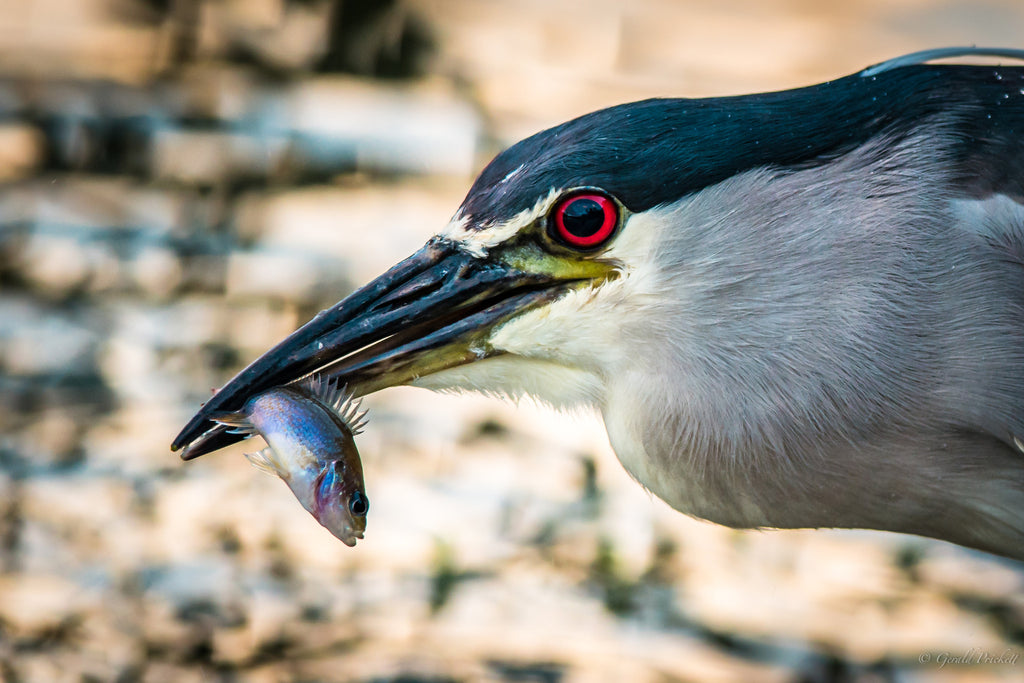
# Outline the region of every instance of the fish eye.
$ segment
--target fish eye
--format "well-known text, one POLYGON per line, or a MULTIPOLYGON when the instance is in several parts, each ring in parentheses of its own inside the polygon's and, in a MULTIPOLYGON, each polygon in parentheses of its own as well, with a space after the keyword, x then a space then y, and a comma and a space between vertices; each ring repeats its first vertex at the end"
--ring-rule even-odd
POLYGON ((352 495, 349 502, 349 509, 352 514, 359 517, 363 517, 368 513, 369 503, 368 499, 365 495, 358 491, 355 491, 352 495))

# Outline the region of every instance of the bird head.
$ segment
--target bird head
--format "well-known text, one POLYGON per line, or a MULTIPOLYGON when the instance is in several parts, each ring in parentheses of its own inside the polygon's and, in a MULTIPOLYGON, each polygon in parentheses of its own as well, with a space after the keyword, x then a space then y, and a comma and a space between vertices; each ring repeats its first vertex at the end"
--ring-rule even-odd
MULTIPOLYGON (((435 389, 469 389, 511 395, 530 394, 558 405, 600 402, 602 380, 622 346, 615 341, 626 321, 623 304, 643 297, 643 276, 653 233, 642 228, 643 212, 657 198, 632 196, 620 181, 643 172, 641 158, 612 168, 592 162, 595 154, 616 155, 615 149, 601 150, 600 137, 609 117, 629 119, 629 110, 601 112, 522 141, 497 157, 480 175, 449 224, 425 246, 331 308, 320 313, 229 381, 196 415, 174 442, 188 460, 225 445, 236 438, 209 422, 209 416, 232 409, 260 391, 295 382, 315 372, 359 396, 395 385, 410 384, 435 389)), ((637 144, 622 134, 612 145, 637 144)))

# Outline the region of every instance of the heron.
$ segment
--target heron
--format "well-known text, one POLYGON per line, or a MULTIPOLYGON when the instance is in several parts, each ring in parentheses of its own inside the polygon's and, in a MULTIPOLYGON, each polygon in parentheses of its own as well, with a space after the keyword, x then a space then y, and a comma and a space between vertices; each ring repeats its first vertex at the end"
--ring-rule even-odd
POLYGON ((239 409, 253 394, 318 374, 360 396, 396 385, 533 397, 558 407, 591 406, 600 411, 613 451, 633 479, 680 512, 734 528, 864 528, 930 537, 1024 561, 1024 64, 1024 49, 940 48, 899 57, 821 84, 769 93, 698 99, 649 99, 595 111, 526 138, 498 154, 479 174, 450 222, 415 253, 315 317, 230 379, 191 419, 172 444, 187 461, 241 439, 210 419, 219 412, 239 409))

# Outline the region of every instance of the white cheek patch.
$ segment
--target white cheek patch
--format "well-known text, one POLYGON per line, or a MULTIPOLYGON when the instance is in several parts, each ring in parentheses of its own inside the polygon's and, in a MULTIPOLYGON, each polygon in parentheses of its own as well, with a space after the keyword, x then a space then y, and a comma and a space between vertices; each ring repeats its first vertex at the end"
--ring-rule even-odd
POLYGON ((654 253, 667 225, 658 209, 630 216, 611 246, 601 256, 619 263, 619 276, 590 286, 570 291, 545 306, 528 311, 495 328, 488 342, 494 347, 515 355, 541 359, 568 366, 586 368, 589 372, 606 376, 628 360, 629 348, 621 339, 624 329, 641 327, 650 322, 650 311, 655 310, 664 292, 663 274, 654 253))
POLYGON ((676 207, 676 204, 653 208, 646 211, 630 215, 601 257, 623 264, 626 270, 635 272, 651 266, 657 246, 663 239, 663 233, 675 223, 669 219, 676 207))
POLYGON ((457 215, 440 234, 441 237, 454 243, 467 252, 476 257, 485 257, 490 249, 511 239, 523 229, 537 221, 546 214, 559 194, 557 190, 552 190, 531 208, 517 214, 505 222, 482 226, 475 224, 471 226, 469 221, 465 216, 457 215))

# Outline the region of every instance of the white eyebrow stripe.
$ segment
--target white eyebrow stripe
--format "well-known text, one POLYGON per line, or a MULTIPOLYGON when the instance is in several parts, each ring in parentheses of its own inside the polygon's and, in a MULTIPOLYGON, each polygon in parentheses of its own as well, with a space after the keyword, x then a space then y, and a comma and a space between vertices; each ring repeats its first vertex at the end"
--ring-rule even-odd
POLYGON ((468 228, 468 221, 463 220, 451 223, 441 235, 476 257, 484 257, 491 248, 513 237, 522 226, 516 223, 514 219, 506 223, 484 228, 468 228))
POLYGON ((469 219, 458 213, 440 234, 440 236, 454 243, 467 252, 478 257, 486 256, 490 249, 514 237, 519 231, 544 216, 561 192, 553 189, 532 207, 517 214, 506 222, 483 227, 470 225, 469 219))

